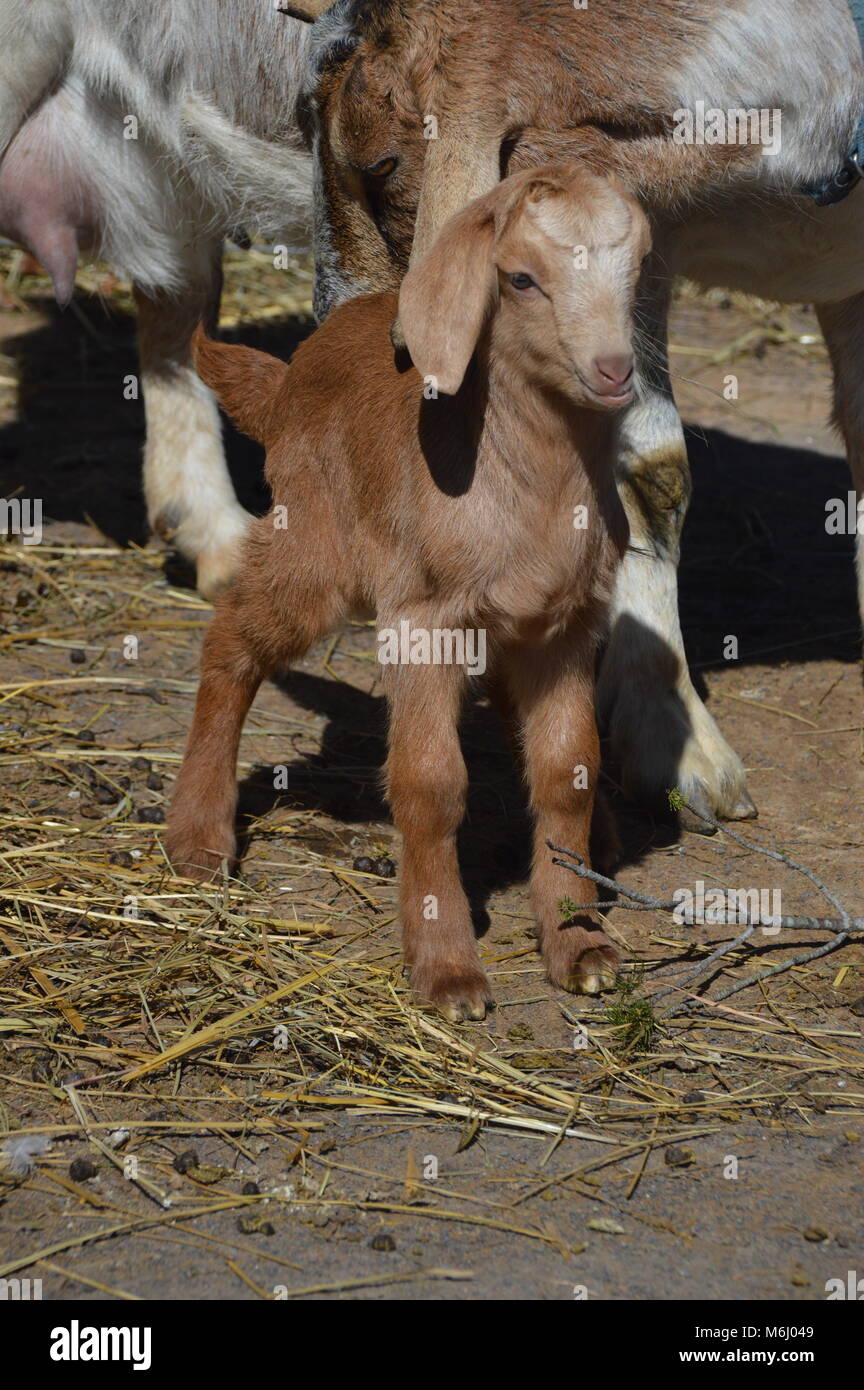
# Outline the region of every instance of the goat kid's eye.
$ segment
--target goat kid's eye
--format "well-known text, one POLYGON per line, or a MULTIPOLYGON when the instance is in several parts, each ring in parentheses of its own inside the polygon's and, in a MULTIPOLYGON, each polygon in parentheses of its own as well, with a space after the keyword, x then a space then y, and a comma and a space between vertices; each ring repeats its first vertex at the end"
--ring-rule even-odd
POLYGON ((535 282, 529 274, 521 272, 517 272, 508 275, 509 282, 515 289, 523 292, 537 287, 535 282))
POLYGON ((388 177, 396 168, 398 164, 398 159, 394 156, 389 156, 381 159, 366 168, 365 172, 369 175, 377 179, 382 179, 388 177))

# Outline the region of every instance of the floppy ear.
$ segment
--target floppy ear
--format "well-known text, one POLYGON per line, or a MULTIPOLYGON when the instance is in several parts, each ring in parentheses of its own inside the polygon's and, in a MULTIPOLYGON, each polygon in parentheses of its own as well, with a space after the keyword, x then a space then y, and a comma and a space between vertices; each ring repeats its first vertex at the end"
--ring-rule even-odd
POLYGON ((459 390, 497 287, 492 255, 495 237, 494 208, 490 199, 480 199, 449 220, 431 248, 418 262, 410 267, 402 283, 399 299, 399 317, 407 346, 416 369, 424 377, 435 377, 438 389, 451 396, 459 390))
POLYGON ((505 131, 460 123, 443 123, 437 139, 429 141, 424 160, 422 182, 419 195, 410 261, 412 265, 426 254, 450 217, 473 201, 496 188, 501 177, 500 150, 505 131))

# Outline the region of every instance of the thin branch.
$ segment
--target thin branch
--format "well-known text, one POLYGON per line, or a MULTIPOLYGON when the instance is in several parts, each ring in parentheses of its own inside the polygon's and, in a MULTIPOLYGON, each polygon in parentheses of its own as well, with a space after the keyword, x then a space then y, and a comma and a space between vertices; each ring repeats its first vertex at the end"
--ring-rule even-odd
POLYGON ((743 847, 785 865, 809 879, 838 911, 845 927, 849 928, 850 918, 846 910, 836 896, 815 873, 783 853, 746 839, 738 832, 731 829, 727 823, 719 823, 715 817, 698 810, 687 802, 680 793, 674 792, 670 794, 670 805, 675 809, 682 807, 686 809, 717 831, 721 832, 743 847))
POLYGON ((575 863, 553 858, 553 864, 569 869, 580 877, 596 883, 630 900, 621 902, 613 900, 597 901, 578 905, 578 911, 597 911, 615 908, 639 912, 653 910, 675 914, 680 924, 689 926, 704 925, 740 925, 787 930, 819 930, 838 931, 848 923, 849 934, 864 933, 864 917, 822 918, 798 915, 742 916, 740 910, 722 912, 712 907, 710 917, 699 917, 683 903, 656 898, 631 888, 617 880, 606 877, 587 867, 582 856, 547 840, 547 846, 557 854, 564 854, 575 863))
MULTIPOLYGON (((745 944, 759 927, 776 932, 783 930, 826 930, 834 933, 832 939, 818 947, 801 953, 765 971, 738 981, 712 999, 693 998, 680 1002, 665 1012, 664 1017, 691 1010, 703 1002, 717 1003, 750 986, 827 955, 840 947, 853 935, 864 934, 864 918, 852 919, 839 899, 816 874, 784 853, 751 841, 714 818, 690 805, 679 792, 671 792, 669 800, 674 810, 683 808, 745 848, 800 873, 816 886, 839 913, 840 918, 820 918, 805 916, 763 916, 738 907, 722 912, 711 908, 710 925, 744 925, 744 930, 732 940, 721 944, 706 960, 674 972, 682 984, 692 983, 706 975, 716 963, 745 944)), ((703 925, 707 918, 679 901, 661 899, 634 889, 589 868, 577 853, 547 841, 549 849, 565 858, 553 858, 552 862, 614 893, 627 901, 600 901, 579 905, 579 911, 608 910, 614 907, 632 911, 658 911, 673 914, 682 925, 703 925)), ((652 995, 655 1001, 680 990, 677 984, 652 995)))

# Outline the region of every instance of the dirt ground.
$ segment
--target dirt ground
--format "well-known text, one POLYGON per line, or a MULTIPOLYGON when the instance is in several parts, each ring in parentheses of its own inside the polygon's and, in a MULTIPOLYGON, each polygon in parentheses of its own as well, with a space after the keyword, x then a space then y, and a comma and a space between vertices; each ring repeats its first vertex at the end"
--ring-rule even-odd
MULTIPOLYGON (((165 812, 191 712, 202 631, 210 611, 166 549, 147 547, 140 488, 141 403, 123 400, 122 379, 136 367, 125 289, 93 272, 107 299, 81 294, 62 316, 48 302, 44 280, 14 265, 0 320, 0 493, 44 498, 43 544, 0 548, 4 625, 0 646, 0 1131, 51 1140, 28 1176, 0 1166, 0 1277, 41 1279, 45 1299, 369 1298, 374 1299, 825 1300, 826 1281, 864 1270, 864 952, 854 943, 712 1003, 729 986, 827 941, 814 929, 756 936, 700 974, 688 993, 674 972, 699 967, 737 928, 677 925, 669 913, 613 910, 609 920, 630 964, 617 997, 569 998, 543 981, 524 885, 527 832, 523 798, 492 715, 479 696, 466 715, 464 739, 473 792, 461 851, 499 1008, 485 1023, 452 1027, 414 1010, 400 973, 395 909, 400 852, 378 791, 384 723, 370 628, 353 624, 259 696, 241 744, 241 809, 247 842, 242 881, 203 891, 173 879, 159 847, 165 812), (397 877, 354 870, 356 857, 390 858, 397 877)), ((688 425, 695 487, 681 568, 682 612, 690 660, 721 729, 744 758, 760 818, 739 831, 808 867, 861 917, 864 726, 851 538, 825 534, 825 501, 848 493, 848 471, 828 422, 830 378, 813 313, 682 294, 672 328, 676 394, 688 425), (729 372, 740 378, 737 402, 722 395, 729 372), (738 660, 723 659, 728 636, 738 638, 738 660)), ((694 883, 780 890, 785 914, 836 915, 812 881, 724 836, 697 837, 617 796, 608 772, 625 845, 621 881, 664 898, 694 883)), ((250 296, 240 254, 231 258, 226 305, 244 340, 286 354, 309 325, 303 315, 272 317, 265 273, 250 296)), ((231 435, 231 461, 245 501, 263 506, 257 450, 231 435)), ((309 283, 298 276, 295 310, 309 283)))

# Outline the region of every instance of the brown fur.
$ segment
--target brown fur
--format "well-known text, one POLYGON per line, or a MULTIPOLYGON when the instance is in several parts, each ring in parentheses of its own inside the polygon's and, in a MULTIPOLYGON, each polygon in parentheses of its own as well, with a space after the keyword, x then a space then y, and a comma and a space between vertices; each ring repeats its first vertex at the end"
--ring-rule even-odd
POLYGON ((649 7, 630 0, 604 0, 576 13, 570 0, 381 0, 357 8, 355 46, 323 64, 314 89, 327 226, 327 247, 321 263, 320 309, 329 308, 328 271, 331 260, 356 290, 395 288, 411 257, 421 257, 448 216, 493 186, 503 174, 572 155, 592 160, 598 171, 613 172, 658 216, 725 184, 730 167, 751 161, 755 152, 748 146, 684 146, 671 142, 669 73, 704 41, 717 10, 716 0, 653 0, 649 7), (382 179, 373 168, 387 156, 396 157, 396 168, 382 179), (424 118, 433 114, 438 121, 437 139, 424 139, 424 118))
MULTIPOLYGON (((627 397, 625 376, 632 335, 631 311, 649 231, 640 209, 615 186, 575 166, 557 166, 513 177, 451 220, 427 257, 406 276, 399 305, 416 366, 395 357, 387 335, 398 301, 387 292, 343 304, 298 350, 289 365, 197 335, 197 370, 242 427, 265 441, 274 511, 251 525, 238 580, 221 601, 205 642, 196 715, 171 810, 167 850, 177 869, 207 876, 234 857, 235 761, 242 722, 261 680, 284 668, 350 612, 372 608, 381 628, 484 629, 494 686, 510 709, 521 748, 536 822, 532 897, 549 977, 564 988, 595 991, 611 981, 617 953, 588 913, 562 924, 559 900, 592 901, 592 886, 552 865, 547 838, 587 856, 599 758, 593 711, 594 656, 628 529, 613 478, 614 407, 627 397), (425 400, 419 371, 444 381, 451 394, 425 400), (588 247, 588 266, 575 267, 572 247, 588 247), (574 527, 574 507, 587 507, 588 526, 574 527), (535 287, 514 288, 513 275, 531 274, 535 287)), ((386 789, 402 839, 401 904, 405 956, 416 995, 454 1017, 482 1017, 490 998, 457 865, 456 835, 465 811, 466 773, 456 728, 468 677, 461 665, 383 666, 391 713, 386 789), (423 910, 434 898, 438 916, 423 910)))

